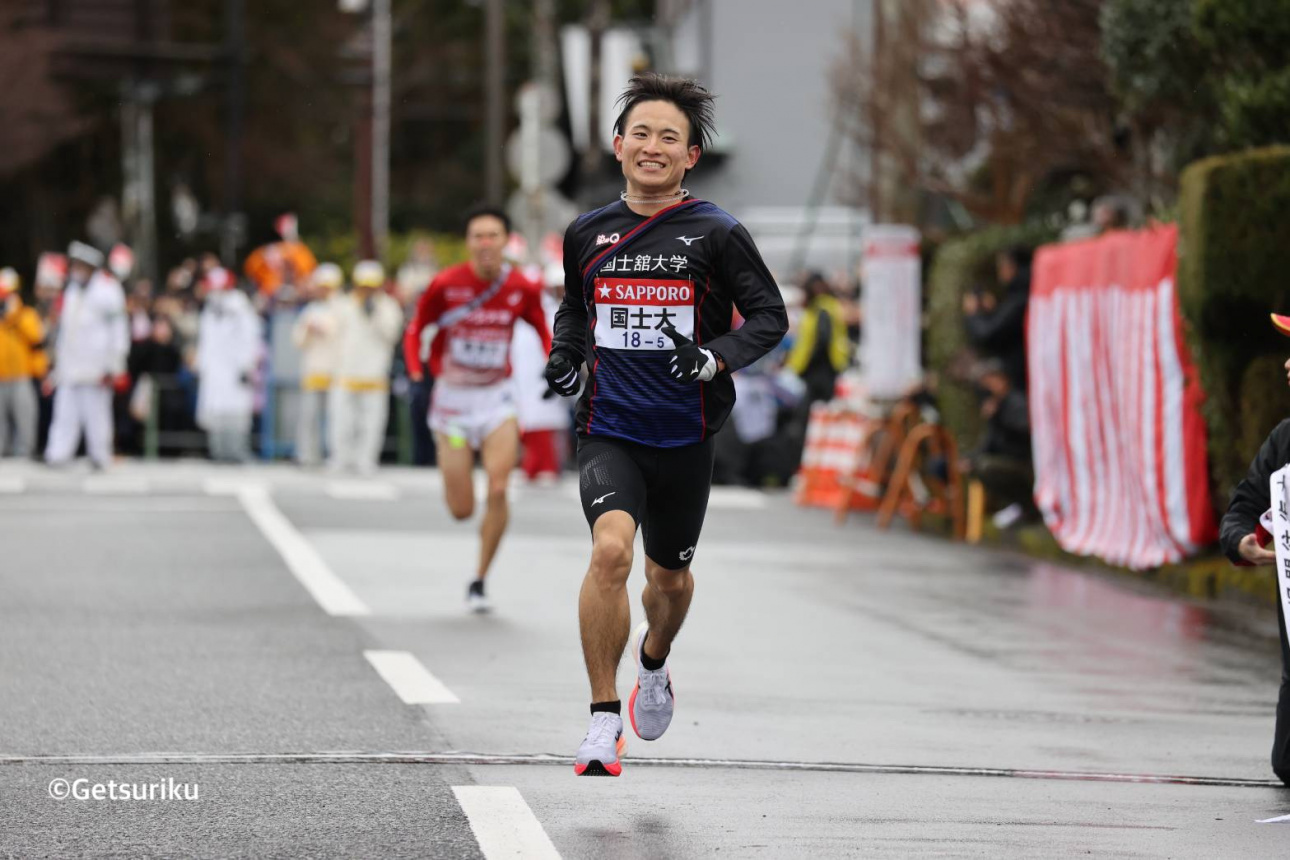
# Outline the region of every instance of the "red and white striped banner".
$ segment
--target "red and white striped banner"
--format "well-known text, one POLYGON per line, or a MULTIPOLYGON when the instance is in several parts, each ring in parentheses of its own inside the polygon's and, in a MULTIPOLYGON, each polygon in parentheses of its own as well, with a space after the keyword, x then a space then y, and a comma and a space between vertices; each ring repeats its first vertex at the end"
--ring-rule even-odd
POLYGON ((1185 344, 1175 290, 1177 228, 1169 226, 1142 231, 1119 231, 1096 239, 1041 248, 1036 254, 1027 331, 1030 401, 1035 471, 1035 499, 1050 529, 1065 550, 1137 569, 1178 561, 1216 538, 1216 529, 1209 491, 1206 430, 1199 408, 1204 396, 1185 344))

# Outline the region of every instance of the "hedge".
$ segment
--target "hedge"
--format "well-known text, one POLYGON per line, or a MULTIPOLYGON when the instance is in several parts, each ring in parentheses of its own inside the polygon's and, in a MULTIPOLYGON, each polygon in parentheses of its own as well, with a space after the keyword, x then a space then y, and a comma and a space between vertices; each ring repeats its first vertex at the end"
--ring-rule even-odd
POLYGON ((1180 194, 1181 231, 1178 291, 1190 345, 1207 396, 1204 411, 1209 433, 1209 449, 1216 504, 1222 510, 1269 430, 1290 413, 1290 397, 1282 364, 1290 352, 1290 341, 1276 333, 1268 321, 1269 312, 1290 313, 1290 147, 1277 147, 1204 160, 1189 167, 1182 176, 1180 194))
POLYGON ((988 289, 1001 296, 1002 286, 996 283, 995 257, 1001 251, 1014 246, 1035 247, 1055 239, 1056 234, 1051 228, 1035 225, 988 228, 964 237, 944 242, 934 257, 929 277, 927 352, 929 369, 936 373, 938 381, 938 401, 944 423, 963 447, 969 448, 977 444, 982 429, 976 392, 964 374, 970 353, 963 322, 962 296, 973 289, 988 289))

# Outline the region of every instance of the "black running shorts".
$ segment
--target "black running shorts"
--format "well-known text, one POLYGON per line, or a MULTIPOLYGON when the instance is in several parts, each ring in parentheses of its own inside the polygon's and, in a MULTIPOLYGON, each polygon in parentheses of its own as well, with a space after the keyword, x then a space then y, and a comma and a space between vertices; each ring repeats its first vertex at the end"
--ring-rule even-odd
POLYGON ((656 448, 613 437, 580 436, 578 442, 581 501, 588 524, 592 526, 605 511, 620 510, 629 513, 641 529, 647 558, 666 569, 674 570, 688 567, 693 557, 705 518, 712 478, 715 451, 713 439, 692 445, 673 448, 656 448))

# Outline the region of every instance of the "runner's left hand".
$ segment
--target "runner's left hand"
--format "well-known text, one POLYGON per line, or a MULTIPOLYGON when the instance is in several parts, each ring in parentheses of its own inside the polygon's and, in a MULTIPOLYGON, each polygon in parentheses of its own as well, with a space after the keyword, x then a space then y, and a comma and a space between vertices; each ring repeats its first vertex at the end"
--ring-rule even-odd
POLYGON ((673 341, 676 347, 669 355, 669 373, 675 380, 701 382, 710 381, 719 370, 717 358, 711 351, 698 346, 677 331, 674 327, 669 325, 661 330, 673 341))

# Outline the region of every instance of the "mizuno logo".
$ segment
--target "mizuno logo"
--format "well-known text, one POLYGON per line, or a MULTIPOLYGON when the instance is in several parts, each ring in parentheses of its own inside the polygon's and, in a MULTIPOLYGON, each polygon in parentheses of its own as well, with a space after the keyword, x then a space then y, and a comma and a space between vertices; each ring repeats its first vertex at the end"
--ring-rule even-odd
POLYGON ((676 239, 685 243, 688 248, 695 241, 705 237, 702 235, 697 237, 686 237, 684 236, 676 237, 676 239))
POLYGON ((614 491, 597 498, 592 502, 591 507, 598 505, 610 496, 616 494, 616 491, 614 491))

